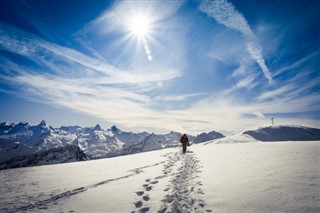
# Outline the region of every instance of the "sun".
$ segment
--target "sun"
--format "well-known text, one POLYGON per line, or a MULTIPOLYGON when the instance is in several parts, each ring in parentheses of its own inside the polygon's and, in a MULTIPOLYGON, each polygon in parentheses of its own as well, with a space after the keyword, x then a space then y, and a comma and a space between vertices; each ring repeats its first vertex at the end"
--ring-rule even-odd
POLYGON ((151 27, 150 20, 147 16, 143 15, 137 15, 133 17, 132 18, 129 22, 129 31, 134 35, 140 38, 144 38, 145 37, 150 33, 151 27))
POLYGON ((130 19, 127 19, 126 23, 128 32, 130 37, 140 45, 143 47, 146 54, 148 60, 152 62, 153 58, 151 50, 149 46, 149 42, 152 41, 153 36, 151 35, 153 34, 152 30, 154 30, 154 21, 151 16, 147 14, 139 13, 135 13, 135 15, 131 16, 130 15, 130 19))

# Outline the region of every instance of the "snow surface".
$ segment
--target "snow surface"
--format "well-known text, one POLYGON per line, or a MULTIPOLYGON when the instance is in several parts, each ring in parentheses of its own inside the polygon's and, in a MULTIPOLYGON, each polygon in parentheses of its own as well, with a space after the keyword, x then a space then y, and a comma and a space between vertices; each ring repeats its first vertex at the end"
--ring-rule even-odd
POLYGON ((1 190, 0 199, 0 212, 146 212, 244 212, 248 213, 265 212, 320 212, 320 141, 306 142, 307 141, 261 143, 248 136, 239 135, 228 139, 221 139, 218 145, 216 142, 198 144, 188 147, 187 153, 183 155, 180 147, 112 158, 55 165, 4 170, 0 171, 0 186, 1 190))

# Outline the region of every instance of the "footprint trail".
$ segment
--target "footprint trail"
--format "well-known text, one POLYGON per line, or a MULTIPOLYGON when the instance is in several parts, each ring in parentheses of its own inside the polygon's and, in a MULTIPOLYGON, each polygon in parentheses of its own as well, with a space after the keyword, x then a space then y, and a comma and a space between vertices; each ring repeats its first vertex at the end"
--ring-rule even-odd
POLYGON ((131 213, 159 212, 157 213, 177 213, 200 212, 212 212, 212 210, 206 208, 206 203, 202 198, 204 193, 202 189, 202 183, 198 179, 198 174, 200 172, 200 165, 199 161, 194 153, 189 151, 185 155, 175 152, 169 153, 165 156, 167 159, 163 165, 162 174, 153 178, 146 179, 144 184, 141 186, 142 190, 135 192, 138 197, 135 203, 135 210, 131 213), (153 193, 153 188, 161 181, 167 181, 168 183, 163 190, 165 193, 164 199, 160 200, 161 204, 160 209, 152 209, 148 202, 151 198, 153 193))

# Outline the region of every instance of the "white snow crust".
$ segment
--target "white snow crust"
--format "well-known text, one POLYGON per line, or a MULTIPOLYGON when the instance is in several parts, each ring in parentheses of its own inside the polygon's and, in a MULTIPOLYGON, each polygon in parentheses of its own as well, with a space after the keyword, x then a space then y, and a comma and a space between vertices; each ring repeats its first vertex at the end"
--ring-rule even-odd
POLYGON ((109 212, 113 213, 132 212, 240 212, 252 213, 263 212, 320 212, 320 141, 270 142, 257 142, 252 137, 240 135, 214 141, 190 146, 186 154, 182 154, 179 147, 112 158, 63 164, 3 170, 0 173, 0 212, 109 212))

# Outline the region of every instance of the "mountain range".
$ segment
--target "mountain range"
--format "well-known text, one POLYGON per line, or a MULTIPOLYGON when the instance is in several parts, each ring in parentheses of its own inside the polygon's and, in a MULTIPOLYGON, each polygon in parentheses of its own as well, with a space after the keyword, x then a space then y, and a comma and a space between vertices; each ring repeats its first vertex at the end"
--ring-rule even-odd
MULTIPOLYGON (((32 126, 25 122, 21 122, 17 124, 4 122, 0 124, 0 169, 4 169, 31 166, 90 160, 113 157, 179 146, 180 133, 172 131, 166 134, 157 134, 145 132, 137 133, 123 131, 114 126, 105 130, 98 124, 94 127, 67 126, 63 126, 56 128, 47 125, 45 121, 41 121, 38 125, 32 126)), ((226 137, 222 134, 218 132, 212 131, 208 133, 202 133, 196 136, 188 135, 190 143, 200 143, 204 142, 211 143, 233 143, 273 141, 301 141, 320 140, 320 129, 301 126, 271 126, 247 131, 231 136, 226 137)))
MULTIPOLYGON (((91 159, 98 159, 149 151, 179 146, 180 133, 171 131, 169 134, 157 134, 144 132, 138 133, 128 132, 122 131, 115 126, 105 130, 98 124, 94 127, 66 126, 62 126, 58 128, 49 127, 43 119, 38 125, 32 126, 25 122, 21 122, 17 124, 4 122, 0 124, 0 169, 14 168, 19 167, 60 163, 86 160, 91 159)), ((199 143, 225 137, 221 133, 213 131, 208 133, 203 133, 197 136, 187 135, 191 143, 199 143)))

